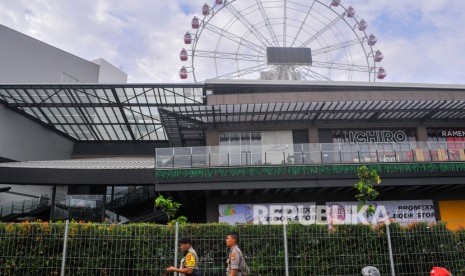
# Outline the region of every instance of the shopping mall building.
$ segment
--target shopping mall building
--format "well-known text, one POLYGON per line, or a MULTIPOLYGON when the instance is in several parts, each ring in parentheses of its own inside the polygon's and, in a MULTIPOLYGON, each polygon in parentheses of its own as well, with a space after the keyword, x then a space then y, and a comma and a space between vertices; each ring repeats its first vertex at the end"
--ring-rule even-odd
MULTIPOLYGON (((327 205, 346 206, 355 201, 356 169, 364 164, 377 170, 382 179, 376 204, 385 205, 390 216, 402 221, 465 220, 465 85, 335 82, 241 80, 210 80, 195 84, 158 83, 152 84, 126 84, 125 74, 107 62, 91 63, 3 27, 1 32, 26 41, 26 45, 46 50, 49 55, 62 55, 67 64, 51 64, 44 70, 34 65, 54 59, 48 59, 31 63, 33 56, 11 65, 29 69, 22 75, 7 75, 4 63, 0 69, 0 146, 1 220, 11 220, 26 216, 36 216, 39 209, 53 219, 85 217, 94 220, 138 221, 143 216, 153 220, 153 195, 160 193, 173 198, 183 205, 183 213, 193 222, 253 222, 255 207, 276 205, 303 206, 327 205), (52 71, 49 75, 36 75, 37 71, 52 71), (94 72, 93 76, 81 75, 94 72)), ((0 49, 8 47, 2 38, 0 49)))

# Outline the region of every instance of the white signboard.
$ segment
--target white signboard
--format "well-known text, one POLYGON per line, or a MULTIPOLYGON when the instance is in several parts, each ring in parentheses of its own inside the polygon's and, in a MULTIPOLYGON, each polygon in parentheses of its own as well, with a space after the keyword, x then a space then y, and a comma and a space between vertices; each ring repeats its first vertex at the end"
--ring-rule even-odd
POLYGON ((230 224, 242 223, 259 224, 283 224, 291 221, 300 222, 315 222, 315 212, 316 202, 299 202, 297 203, 283 203, 261 204, 225 204, 219 205, 219 222, 224 222, 230 224))
MULTIPOLYGON (((391 221, 406 224, 414 222, 435 222, 436 219, 433 202, 432 200, 407 200, 405 201, 377 201, 371 202, 375 208, 375 213, 376 221, 380 221, 387 215, 391 221)), ((326 205, 328 220, 328 224, 333 224, 364 223, 360 208, 356 207, 359 202, 327 202, 326 205)), ((373 217, 372 215, 371 217, 367 218, 368 223, 372 223, 373 217)))

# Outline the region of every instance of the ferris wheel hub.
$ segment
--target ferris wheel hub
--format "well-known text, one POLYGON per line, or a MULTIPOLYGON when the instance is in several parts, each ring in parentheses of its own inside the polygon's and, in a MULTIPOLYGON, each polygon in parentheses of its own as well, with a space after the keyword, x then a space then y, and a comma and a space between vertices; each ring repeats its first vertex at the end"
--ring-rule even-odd
POLYGON ((270 65, 311 65, 312 61, 311 48, 295 47, 267 47, 267 64, 270 65))

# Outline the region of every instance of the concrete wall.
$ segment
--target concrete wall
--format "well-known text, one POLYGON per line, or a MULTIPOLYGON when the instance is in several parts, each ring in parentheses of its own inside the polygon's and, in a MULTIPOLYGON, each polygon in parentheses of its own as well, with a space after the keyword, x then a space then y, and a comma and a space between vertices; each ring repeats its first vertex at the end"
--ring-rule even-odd
POLYGON ((101 58, 91 61, 99 66, 98 79, 98 83, 109 83, 113 84, 118 83, 127 83, 127 74, 122 71, 121 70, 105 60, 101 58))
POLYGON ((73 148, 73 142, 66 138, 19 114, 11 110, 0 104, 0 157, 20 161, 43 160, 49 160, 70 159, 73 148))
POLYGON ((97 83, 99 74, 99 66, 96 64, 71 54, 1 25, 0 26, 0 83, 97 83))

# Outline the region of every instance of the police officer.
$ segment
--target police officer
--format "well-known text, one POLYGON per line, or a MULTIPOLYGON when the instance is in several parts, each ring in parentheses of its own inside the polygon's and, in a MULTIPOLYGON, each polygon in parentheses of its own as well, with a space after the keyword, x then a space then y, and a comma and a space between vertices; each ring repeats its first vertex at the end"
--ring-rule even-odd
POLYGON ((188 237, 183 237, 179 239, 179 247, 181 251, 185 255, 181 260, 179 269, 173 266, 168 267, 166 270, 168 272, 176 272, 180 273, 180 276, 188 275, 192 275, 194 273, 194 269, 198 269, 198 257, 196 251, 192 248, 191 243, 191 239, 188 237))
POLYGON ((241 251, 238 246, 239 238, 239 234, 236 232, 232 232, 227 235, 226 241, 226 245, 230 250, 229 255, 227 260, 227 264, 226 275, 229 276, 241 276, 250 275, 249 269, 245 262, 245 260, 241 251))

